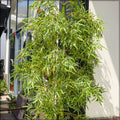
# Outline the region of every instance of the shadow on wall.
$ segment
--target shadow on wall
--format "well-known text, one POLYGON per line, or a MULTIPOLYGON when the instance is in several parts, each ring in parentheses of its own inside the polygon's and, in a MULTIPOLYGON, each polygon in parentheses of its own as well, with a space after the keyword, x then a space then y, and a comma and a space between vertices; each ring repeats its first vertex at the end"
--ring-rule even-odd
POLYGON ((103 86, 107 92, 103 94, 104 99, 103 102, 102 106, 101 106, 97 103, 96 102, 88 104, 89 109, 87 111, 88 116, 93 117, 102 117, 119 116, 119 110, 120 112, 119 105, 119 1, 103 1, 93 0, 95 1, 90 1, 90 8, 93 13, 97 15, 97 16, 102 15, 102 18, 105 23, 105 29, 103 33, 103 35, 102 44, 109 50, 104 49, 103 51, 98 51, 98 55, 101 62, 99 65, 99 68, 95 68, 95 78, 96 82, 103 86))
POLYGON ((104 97, 102 106, 98 105, 95 105, 99 107, 95 107, 98 109, 96 110, 95 108, 95 113, 97 116, 95 117, 105 117, 114 116, 115 114, 115 110, 113 102, 113 96, 110 94, 114 93, 112 91, 112 87, 113 87, 111 82, 110 79, 112 78, 111 71, 110 72, 108 64, 106 60, 105 59, 103 63, 103 56, 102 57, 99 53, 100 58, 100 62, 101 60, 102 62, 99 66, 99 68, 95 68, 95 73, 96 71, 95 77, 96 83, 99 83, 99 85, 104 87, 106 92, 103 94, 103 98, 104 97))

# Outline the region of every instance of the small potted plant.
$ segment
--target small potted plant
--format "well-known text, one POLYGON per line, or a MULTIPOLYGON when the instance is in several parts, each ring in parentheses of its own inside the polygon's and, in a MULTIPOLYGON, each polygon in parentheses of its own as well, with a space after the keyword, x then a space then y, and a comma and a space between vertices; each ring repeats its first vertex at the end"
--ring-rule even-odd
POLYGON ((4 95, 5 91, 9 90, 7 89, 6 80, 4 79, 2 80, 0 80, 0 96, 4 95))
MULTIPOLYGON (((9 104, 9 108, 15 108, 16 98, 16 97, 11 94, 8 94, 8 96, 10 97, 6 98, 7 102, 11 103, 9 104)), ((10 112, 11 112, 11 111, 10 110, 10 112)))

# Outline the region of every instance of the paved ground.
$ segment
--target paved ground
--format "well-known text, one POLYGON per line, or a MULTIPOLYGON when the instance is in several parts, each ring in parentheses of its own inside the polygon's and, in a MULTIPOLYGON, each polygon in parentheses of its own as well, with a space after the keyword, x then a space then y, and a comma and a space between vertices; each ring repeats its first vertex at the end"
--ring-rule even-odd
MULTIPOLYGON (((8 101, 5 99, 10 97, 6 94, 7 95, 0 96, 0 102, 3 101, 8 101)), ((0 104, 0 108, 9 108, 8 104, 0 104)), ((0 113, 8 113, 8 111, 3 111, 1 112, 0 110, 0 113)))
MULTIPOLYGON (((0 108, 8 108, 10 107, 6 104, 2 105, 0 103, 0 108)), ((0 113, 8 113, 8 111, 3 111, 1 112, 0 110, 0 113)))

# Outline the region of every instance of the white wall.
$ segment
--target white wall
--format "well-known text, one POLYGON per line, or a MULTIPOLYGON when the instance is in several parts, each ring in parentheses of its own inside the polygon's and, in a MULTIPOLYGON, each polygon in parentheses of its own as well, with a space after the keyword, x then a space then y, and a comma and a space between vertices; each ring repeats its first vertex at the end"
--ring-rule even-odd
MULTIPOLYGON (((1 46, 0 49, 0 58, 5 60, 5 58, 6 60, 6 35, 3 31, 0 41, 1 46)), ((4 60, 4 65, 5 63, 5 62, 4 60)))
POLYGON ((94 102, 90 103, 88 103, 87 115, 91 117, 106 117, 119 116, 120 107, 119 105, 120 101, 119 96, 119 73, 119 0, 118 1, 112 0, 114 1, 106 0, 105 1, 99 0, 90 0, 89 6, 90 10, 91 11, 98 16, 102 16, 102 18, 105 23, 105 27, 104 34, 103 32, 104 38, 101 40, 102 44, 109 50, 98 51, 99 57, 102 63, 100 63, 99 67, 94 69, 96 73, 95 76, 96 82, 103 86, 107 92, 103 94, 104 99, 103 102, 102 106, 98 103, 94 102))
MULTIPOLYGON (((1 44, 0 51, 0 58, 5 60, 6 58, 6 33, 3 32, 1 36, 0 43, 1 44)), ((7 5, 7 0, 1 0, 1 3, 7 5)), ((5 66, 5 62, 4 60, 4 64, 5 66)))

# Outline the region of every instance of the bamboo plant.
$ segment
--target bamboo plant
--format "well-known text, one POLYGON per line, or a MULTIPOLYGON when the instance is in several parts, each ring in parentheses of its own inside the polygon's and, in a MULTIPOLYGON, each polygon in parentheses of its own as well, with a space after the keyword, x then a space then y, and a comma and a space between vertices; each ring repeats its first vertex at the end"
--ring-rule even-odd
POLYGON ((69 120, 72 118, 75 120, 81 120, 85 118, 85 114, 84 112, 87 106, 86 102, 90 102, 94 100, 102 103, 102 94, 104 91, 104 89, 98 85, 95 84, 94 73, 94 68, 99 64, 99 60, 96 51, 98 49, 102 50, 102 46, 99 40, 102 38, 103 26, 104 23, 101 19, 97 18, 90 12, 86 11, 84 7, 82 2, 78 1, 70 1, 62 4, 62 12, 58 12, 59 10, 56 5, 54 0, 51 1, 47 0, 40 1, 35 1, 31 6, 32 11, 38 10, 36 16, 32 16, 28 18, 28 23, 27 21, 22 29, 27 31, 31 31, 32 36, 34 40, 28 41, 26 47, 23 49, 21 51, 17 57, 16 60, 22 59, 23 62, 19 62, 19 64, 15 64, 15 67, 13 75, 16 78, 23 81, 23 89, 28 98, 32 98, 32 104, 28 104, 28 109, 33 108, 35 115, 33 119, 40 115, 40 113, 44 113, 42 117, 49 120, 53 120, 59 117, 60 120, 69 120), (70 13, 66 15, 66 8, 69 4, 70 13))

